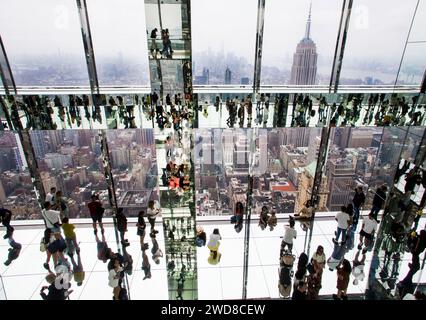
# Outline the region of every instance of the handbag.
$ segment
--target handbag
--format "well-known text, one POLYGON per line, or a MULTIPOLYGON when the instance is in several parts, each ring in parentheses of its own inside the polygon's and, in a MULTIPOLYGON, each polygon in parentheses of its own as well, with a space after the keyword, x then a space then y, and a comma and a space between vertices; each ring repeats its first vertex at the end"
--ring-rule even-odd
POLYGON ((44 237, 42 237, 40 243, 40 250, 41 252, 45 252, 46 250, 46 245, 44 241, 44 237))

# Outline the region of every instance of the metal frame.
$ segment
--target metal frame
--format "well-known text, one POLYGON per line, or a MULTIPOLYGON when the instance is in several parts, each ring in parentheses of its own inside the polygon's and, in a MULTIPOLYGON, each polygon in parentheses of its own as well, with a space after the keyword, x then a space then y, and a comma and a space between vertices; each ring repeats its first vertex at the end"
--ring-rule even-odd
POLYGON ((85 55, 91 90, 92 94, 99 94, 99 84, 96 65, 93 45, 88 13, 86 0, 76 0, 80 21, 83 45, 84 45, 85 55))
POLYGON ((340 74, 342 66, 343 59, 346 42, 352 6, 353 4, 353 0, 344 0, 343 4, 338 35, 336 45, 331 76, 330 81, 329 89, 331 94, 332 92, 336 93, 339 86, 340 74))
POLYGON ((254 95, 259 91, 261 75, 261 68, 263 44, 264 22, 265 0, 258 0, 257 27, 256 37, 255 58, 254 70, 253 85, 253 93, 254 95))
POLYGON ((413 15, 410 26, 407 36, 406 40, 402 54, 398 69, 394 85, 395 87, 397 84, 398 80, 402 65, 405 55, 406 50, 408 45, 411 32, 414 22, 417 12, 418 7, 420 2, 420 0, 417 0, 417 2, 413 15))
POLYGON ((2 39, 0 34, 0 77, 3 83, 4 88, 6 95, 10 95, 10 90, 12 90, 8 87, 11 86, 14 93, 16 94, 16 86, 13 75, 8 58, 6 52, 2 39), (2 64, 4 64, 6 68, 2 67, 2 64), (11 82, 12 83, 8 83, 8 78, 11 82))

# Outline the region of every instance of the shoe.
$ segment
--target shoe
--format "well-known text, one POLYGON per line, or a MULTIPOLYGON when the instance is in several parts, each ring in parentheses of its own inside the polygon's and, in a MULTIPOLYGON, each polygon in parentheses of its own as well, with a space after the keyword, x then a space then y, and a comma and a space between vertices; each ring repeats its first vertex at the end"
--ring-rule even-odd
POLYGON ((98 230, 96 229, 94 229, 94 234, 97 235, 98 230))
POLYGON ((362 250, 362 245, 360 243, 357 248, 359 249, 357 250, 362 250))
POLYGON ((44 263, 43 266, 46 270, 49 270, 49 266, 48 263, 44 263))
POLYGON ((348 299, 347 295, 342 295, 341 299, 344 300, 348 300, 348 299))
POLYGON ((10 236, 10 234, 6 233, 3 238, 4 239, 8 239, 10 236))
POLYGON ((342 299, 338 297, 337 294, 333 294, 332 296, 334 300, 340 300, 342 299))
POLYGON ((9 266, 11 263, 12 262, 8 260, 5 262, 4 263, 5 266, 9 266))
POLYGON ((334 237, 332 240, 334 244, 337 244, 338 242, 334 237))
POLYGON ((343 245, 347 242, 345 241, 343 241, 339 244, 343 245))
POLYGON ((367 248, 365 248, 362 250, 362 254, 366 254, 367 252, 367 248))

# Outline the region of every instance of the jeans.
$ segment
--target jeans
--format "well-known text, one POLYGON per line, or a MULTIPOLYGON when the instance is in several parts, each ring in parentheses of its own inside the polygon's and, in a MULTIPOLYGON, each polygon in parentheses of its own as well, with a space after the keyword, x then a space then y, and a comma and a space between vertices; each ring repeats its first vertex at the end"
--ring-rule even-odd
POLYGON ((342 235, 342 242, 345 242, 346 240, 346 234, 347 230, 345 229, 339 228, 338 226, 337 230, 336 239, 337 242, 340 236, 341 233, 342 235))
POLYGON ((373 206, 371 210, 372 215, 373 213, 373 218, 377 220, 377 218, 378 214, 381 209, 381 207, 373 206))
POLYGON ((356 230, 359 219, 360 211, 360 207, 358 207, 354 206, 353 209, 353 219, 352 230, 354 231, 356 230))

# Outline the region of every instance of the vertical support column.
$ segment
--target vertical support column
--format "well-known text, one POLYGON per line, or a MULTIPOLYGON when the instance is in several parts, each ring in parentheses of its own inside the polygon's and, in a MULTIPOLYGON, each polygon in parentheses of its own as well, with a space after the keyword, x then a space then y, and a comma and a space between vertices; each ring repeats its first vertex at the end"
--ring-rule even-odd
MULTIPOLYGON (((18 117, 9 117, 13 125, 9 128, 14 131, 18 134, 22 147, 24 155, 32 181, 36 195, 37 200, 41 208, 43 208, 44 200, 46 196, 42 181, 38 167, 35 154, 32 143, 29 131, 23 128, 21 123, 18 117)), ((3 98, 2 97, 1 103, 6 115, 9 115, 9 110, 12 108, 8 108, 3 98)), ((13 103, 12 109, 16 107, 16 101, 13 100, 12 105, 13 103)))
POLYGON ((15 94, 17 94, 15 82, 13 76, 4 45, 0 34, 0 77, 2 81, 6 95, 9 95, 11 90, 15 94))
POLYGON ((99 94, 99 85, 95 60, 95 58, 92 39, 89 20, 87 8, 86 0, 76 0, 77 2, 78 11, 80 20, 82 37, 84 47, 87 66, 91 90, 92 94, 99 94))
MULTIPOLYGON (((321 187, 322 177, 325 171, 330 137, 331 127, 322 127, 321 139, 315 174, 310 201, 312 205, 316 208, 319 200, 319 195, 321 187)), ((305 252, 309 257, 310 251, 310 247, 313 230, 314 221, 315 215, 315 209, 314 211, 311 220, 309 231, 309 238, 305 239, 305 243, 304 248, 305 248, 305 252)))
POLYGON ((347 33, 349 28, 349 24, 353 0, 344 0, 343 4, 338 35, 336 45, 334 57, 331 77, 330 81, 329 92, 332 93, 332 92, 336 93, 338 88, 340 76, 347 36, 347 33))
POLYGON ((253 179, 254 157, 256 149, 255 142, 256 144, 256 137, 259 137, 259 131, 258 127, 253 129, 247 129, 246 133, 247 133, 248 138, 251 134, 250 144, 248 178, 247 197, 245 225, 244 246, 243 276, 242 299, 247 299, 247 291, 249 267, 249 255, 250 237, 251 215, 252 206, 253 190, 253 179))
POLYGON ((258 3, 257 26, 256 37, 255 62, 254 69, 253 92, 253 96, 255 97, 259 90, 260 86, 261 73, 262 51, 263 42, 264 22, 265 0, 259 0, 258 3))
MULTIPOLYGON (((125 252, 125 248, 122 244, 123 239, 121 239, 117 229, 117 223, 115 215, 116 215, 118 208, 117 198, 116 197, 115 186, 111 168, 111 162, 109 154, 108 142, 107 141, 106 130, 99 130, 98 134, 101 141, 101 149, 103 162, 104 174, 108 187, 108 195, 109 203, 112 208, 113 215, 112 215, 114 227, 115 236, 117 245, 118 253, 122 254, 125 252)), ((127 273, 124 273, 124 284, 127 290, 128 296, 130 301, 130 289, 128 280, 127 273)))
MULTIPOLYGON (((164 210, 162 215, 165 244, 166 263, 168 267, 168 288, 170 300, 193 300, 198 299, 196 254, 197 248, 195 244, 196 230, 195 190, 194 164, 192 160, 193 152, 181 149, 188 152, 187 159, 192 159, 190 172, 191 188, 189 192, 189 199, 184 200, 184 196, 178 196, 173 189, 163 186, 159 188, 160 196, 160 202, 164 210)), ((145 6, 158 5, 158 17, 146 16, 148 34, 150 34, 154 26, 158 27, 158 21, 160 25, 159 35, 162 29, 171 29, 165 23, 174 17, 180 20, 182 32, 182 39, 170 38, 174 53, 167 57, 160 57, 152 55, 149 51, 153 41, 149 38, 148 51, 150 62, 151 86, 152 90, 159 88, 159 103, 163 103, 167 94, 173 99, 174 94, 180 93, 182 101, 189 107, 190 112, 194 113, 194 101, 192 85, 191 30, 191 13, 189 0, 174 1, 170 0, 145 0, 145 6), (182 55, 178 54, 178 44, 180 40, 184 42, 182 55), (167 19, 163 19, 163 15, 167 15, 167 19)), ((159 159, 164 153, 164 144, 167 134, 154 126, 156 134, 158 167, 160 173, 165 165, 163 159, 159 159)), ((193 146, 193 133, 192 129, 194 124, 192 119, 189 125, 189 135, 193 146)))

